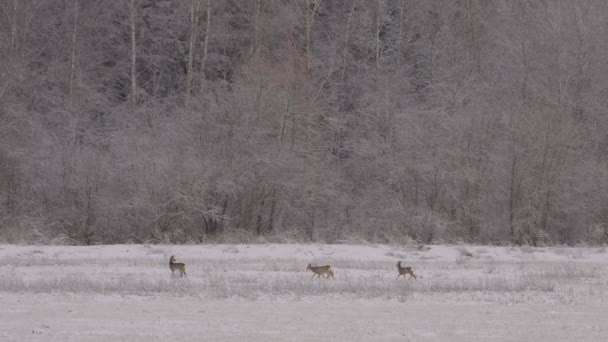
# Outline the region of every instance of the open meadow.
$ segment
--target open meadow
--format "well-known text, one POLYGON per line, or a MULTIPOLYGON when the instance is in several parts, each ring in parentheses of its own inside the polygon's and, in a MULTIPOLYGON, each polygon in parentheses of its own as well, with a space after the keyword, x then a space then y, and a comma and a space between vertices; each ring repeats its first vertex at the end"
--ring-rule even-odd
POLYGON ((602 248, 547 247, 425 246, 421 248, 379 245, 265 245, 121 245, 81 247, 0 245, 0 341, 189 341, 319 341, 595 341, 606 340, 608 334, 608 253, 602 248), (330 264, 335 274, 335 280, 315 280, 306 268, 307 263, 330 264), (172 254, 187 265, 188 277, 172 276, 167 263, 172 254), (413 268, 418 280, 397 279, 397 260, 413 268))

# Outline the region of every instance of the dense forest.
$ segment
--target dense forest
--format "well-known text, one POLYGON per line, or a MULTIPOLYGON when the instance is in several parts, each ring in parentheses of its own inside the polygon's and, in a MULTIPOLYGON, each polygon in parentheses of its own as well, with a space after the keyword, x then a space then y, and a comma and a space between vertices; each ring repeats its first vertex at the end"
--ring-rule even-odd
POLYGON ((254 241, 384 242, 455 242, 531 244, 608 243, 608 2, 602 0, 9 0, 0 0, 0 242, 91 244, 108 243, 194 243, 254 241))

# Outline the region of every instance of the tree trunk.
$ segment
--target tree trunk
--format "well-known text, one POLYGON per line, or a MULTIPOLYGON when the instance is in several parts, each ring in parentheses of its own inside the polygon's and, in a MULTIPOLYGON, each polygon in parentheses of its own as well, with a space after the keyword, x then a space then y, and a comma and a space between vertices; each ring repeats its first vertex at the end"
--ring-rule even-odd
POLYGON ((12 56, 14 53, 16 49, 17 23, 17 4, 21 1, 19 0, 13 0, 12 17, 11 27, 10 44, 10 55, 12 56))
POLYGON ((206 25, 204 37, 202 43, 202 52, 200 69, 201 75, 201 88, 204 83, 206 78, 205 71, 205 65, 208 53, 208 44, 210 31, 211 15, 211 4, 212 0, 207 0, 206 19, 206 25))
POLYGON ((130 74, 131 86, 131 90, 130 107, 131 113, 134 117, 137 102, 136 95, 137 88, 136 83, 136 51, 135 28, 135 0, 130 0, 130 28, 131 62, 131 69, 130 74))
POLYGON ((258 51, 259 29, 259 20, 260 4, 261 0, 252 0, 252 4, 253 6, 251 22, 252 23, 251 38, 251 42, 250 53, 251 57, 254 57, 258 51))
POLYGON ((272 192, 271 197, 271 204, 269 217, 266 229, 266 232, 272 234, 274 231, 274 222, 275 210, 277 199, 276 194, 276 190, 275 188, 272 192))
POLYGON ((405 9, 405 1, 407 0, 402 0, 401 3, 399 15, 399 29, 397 45, 397 54, 396 61, 397 67, 399 67, 401 63, 401 59, 403 40, 403 25, 405 9))
POLYGON ((308 231, 308 238, 310 242, 313 242, 314 241, 315 221, 316 209, 314 208, 313 207, 310 216, 310 225, 308 231))
POLYGON ((185 105, 188 106, 190 102, 191 88, 193 76, 193 70, 194 48, 196 43, 196 39, 198 30, 198 13, 200 4, 199 0, 191 0, 190 9, 190 29, 189 46, 187 66, 187 73, 185 89, 185 105))
POLYGON ((221 235, 223 235, 224 231, 224 222, 228 206, 228 198, 227 195, 224 199, 224 201, 222 207, 222 211, 220 219, 218 233, 221 235))
POLYGON ((92 195, 93 188, 87 184, 85 185, 86 203, 86 215, 84 224, 82 228, 81 237, 82 242, 86 245, 93 245, 95 241, 95 236, 96 215, 94 205, 94 199, 92 195))
POLYGON ((358 0, 352 0, 350 9, 347 18, 345 32, 344 45, 342 50, 341 63, 341 69, 340 82, 343 84, 345 80, 346 64, 346 57, 350 36, 350 30, 352 18, 358 0))
POLYGON ((279 136, 279 147, 283 146, 280 143, 282 143, 284 139, 286 133, 285 132, 287 124, 288 119, 291 114, 291 96, 289 96, 287 100, 287 103, 286 108, 284 112, 279 136))
POLYGON ((376 77, 378 74, 378 72, 380 60, 380 31, 382 15, 381 16, 382 8, 382 0, 377 0, 377 14, 376 18, 375 45, 375 57, 376 77))
POLYGON ((78 12, 79 0, 73 0, 73 28, 71 38, 71 49, 70 58, 69 65, 70 63, 69 69, 68 104, 68 108, 72 108, 75 69, 76 42, 78 25, 78 12))
POLYGON ((264 208, 265 202, 265 197, 262 197, 262 199, 260 203, 260 207, 258 212, 256 226, 256 236, 261 236, 263 232, 262 229, 262 212, 264 208))
POLYGON ((311 0, 306 0, 305 3, 306 8, 305 9, 304 19, 305 25, 305 56, 306 70, 308 73, 312 73, 310 62, 310 58, 311 54, 310 50, 311 42, 311 33, 312 27, 317 10, 322 0, 314 0, 314 3, 312 5, 313 8, 311 10, 311 0))
POLYGON ((517 243, 519 239, 517 235, 515 224, 515 212, 517 208, 518 204, 518 199, 519 195, 518 190, 517 170, 518 166, 518 159, 517 155, 514 155, 511 162, 510 188, 509 201, 509 222, 511 239, 512 243, 517 243))

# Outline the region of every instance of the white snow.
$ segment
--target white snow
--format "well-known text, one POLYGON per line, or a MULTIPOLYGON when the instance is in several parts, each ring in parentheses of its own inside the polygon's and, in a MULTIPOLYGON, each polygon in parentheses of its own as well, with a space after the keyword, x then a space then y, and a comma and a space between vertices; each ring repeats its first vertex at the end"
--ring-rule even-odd
POLYGON ((433 246, 420 249, 406 246, 269 244, 264 245, 122 245, 81 247, 0 245, 0 341, 320 341, 602 341, 608 335, 608 255, 604 248, 556 247, 433 246), (312 280, 305 267, 309 262, 332 265, 336 280, 312 280), (167 264, 170 255, 187 264, 188 278, 172 277, 167 264), (396 280, 397 273, 395 263, 399 260, 414 268, 419 280, 396 280))

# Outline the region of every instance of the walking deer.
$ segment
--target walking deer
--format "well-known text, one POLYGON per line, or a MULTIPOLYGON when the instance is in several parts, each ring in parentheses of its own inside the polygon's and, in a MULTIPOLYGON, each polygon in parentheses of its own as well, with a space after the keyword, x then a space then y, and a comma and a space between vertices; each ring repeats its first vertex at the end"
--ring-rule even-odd
POLYGON ((177 270, 180 272, 180 277, 186 276, 186 265, 183 263, 179 263, 175 262, 176 260, 175 256, 171 255, 173 256, 170 257, 169 266, 173 276, 176 269, 177 270))
POLYGON ((325 275, 326 279, 330 277, 330 275, 332 279, 335 279, 334 274, 331 268, 332 267, 328 265, 322 266, 313 266, 312 264, 308 264, 307 269, 307 270, 311 270, 313 273, 312 277, 314 278, 315 274, 317 276, 317 280, 321 278, 321 275, 325 275))
POLYGON ((403 267, 401 266, 401 262, 400 260, 397 264, 397 266, 399 274, 397 277, 397 280, 402 274, 405 279, 405 275, 408 274, 410 275, 408 279, 410 279, 413 277, 415 280, 416 278, 416 277, 411 267, 403 267))

